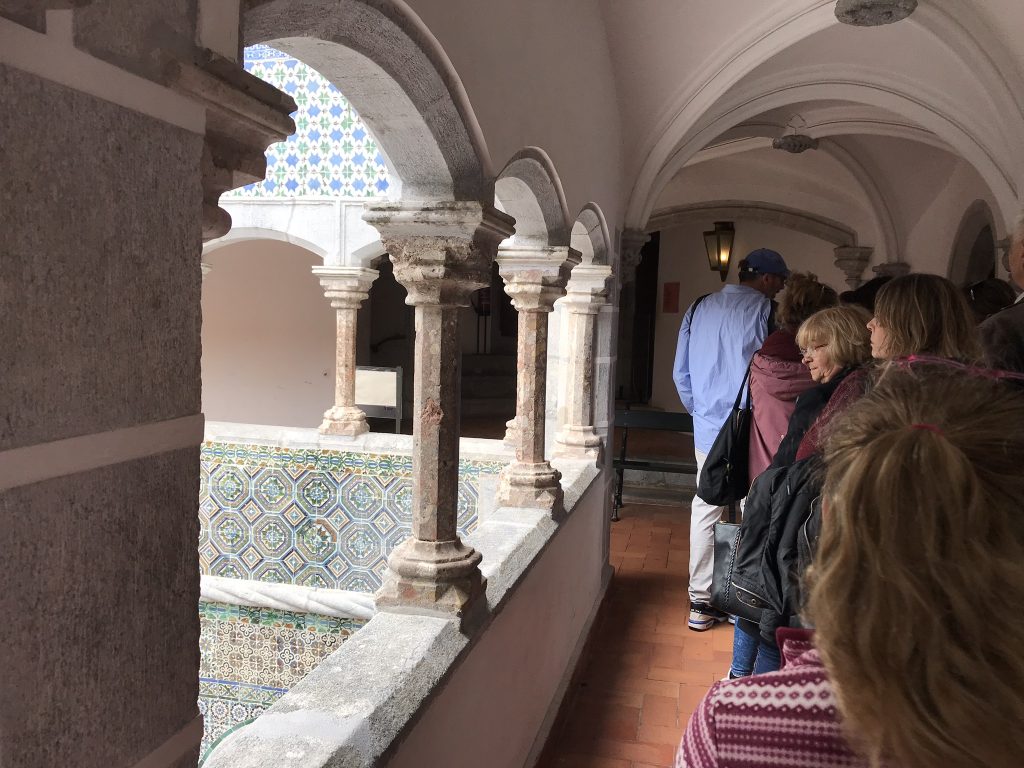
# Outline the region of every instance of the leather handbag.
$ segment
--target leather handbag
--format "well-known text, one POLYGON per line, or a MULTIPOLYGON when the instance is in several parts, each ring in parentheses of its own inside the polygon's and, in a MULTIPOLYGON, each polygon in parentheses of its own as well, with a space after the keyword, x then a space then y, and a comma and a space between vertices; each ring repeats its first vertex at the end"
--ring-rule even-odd
MULTIPOLYGON (((761 618, 762 609, 740 601, 732 584, 732 577, 735 564, 736 550, 741 532, 741 524, 732 520, 717 522, 714 527, 714 558, 710 602, 713 607, 728 614, 757 623, 761 618)), ((734 518, 733 512, 734 508, 730 506, 730 518, 734 518)))
POLYGON ((698 479, 697 497, 710 504, 723 506, 738 502, 746 496, 750 485, 749 470, 749 444, 752 413, 750 394, 750 366, 748 366, 729 417, 724 424, 711 448, 698 479), (746 391, 746 404, 742 397, 746 391))

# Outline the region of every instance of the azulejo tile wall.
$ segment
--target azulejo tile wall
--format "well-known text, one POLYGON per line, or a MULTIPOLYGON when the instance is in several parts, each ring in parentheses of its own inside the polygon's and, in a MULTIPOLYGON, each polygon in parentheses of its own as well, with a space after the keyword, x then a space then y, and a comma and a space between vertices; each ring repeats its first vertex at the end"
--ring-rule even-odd
POLYGON ((204 759, 217 740, 232 730, 255 719, 363 625, 364 621, 205 602, 201 602, 199 608, 201 629, 200 648, 201 653, 199 709, 204 718, 204 735, 201 750, 204 759))
MULTIPOLYGON (((412 459, 402 455, 294 449, 255 445, 206 442, 201 451, 200 515, 201 529, 199 548, 202 573, 216 576, 373 593, 380 586, 390 551, 412 532, 412 459)), ((472 531, 477 522, 481 477, 498 474, 504 462, 461 459, 459 468, 458 521, 460 536, 472 531)))
POLYGON ((293 115, 297 130, 286 141, 273 144, 267 150, 267 175, 264 181, 227 193, 222 197, 267 198, 310 196, 326 196, 363 199, 387 195, 390 179, 384 158, 376 142, 361 119, 338 89, 318 72, 288 54, 264 45, 256 45, 244 49, 244 67, 249 72, 292 96, 299 108, 293 115))

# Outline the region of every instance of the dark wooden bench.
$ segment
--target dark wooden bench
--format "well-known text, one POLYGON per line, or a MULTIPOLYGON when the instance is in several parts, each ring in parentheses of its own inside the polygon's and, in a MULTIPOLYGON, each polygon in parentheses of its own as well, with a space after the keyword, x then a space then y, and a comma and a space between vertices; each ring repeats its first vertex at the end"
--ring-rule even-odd
POLYGON ((671 413, 659 411, 623 409, 615 412, 615 427, 621 430, 621 443, 618 457, 612 461, 617 477, 617 481, 612 520, 619 520, 618 511, 622 504, 622 497, 625 469, 681 474, 697 474, 696 462, 669 461, 657 459, 647 459, 640 457, 628 458, 628 438, 630 429, 637 430, 671 431, 688 434, 692 441, 693 425, 691 414, 685 413, 671 413))

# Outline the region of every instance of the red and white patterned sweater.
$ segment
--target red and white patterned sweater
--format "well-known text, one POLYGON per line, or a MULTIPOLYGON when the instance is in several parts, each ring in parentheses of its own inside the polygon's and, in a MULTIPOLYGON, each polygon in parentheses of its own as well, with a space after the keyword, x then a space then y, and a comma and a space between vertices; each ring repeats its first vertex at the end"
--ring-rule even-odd
POLYGON ((811 634, 808 630, 780 629, 778 633, 784 666, 776 672, 716 683, 693 714, 676 755, 675 768, 865 768, 869 762, 852 751, 841 731, 835 695, 818 652, 811 643, 811 634))

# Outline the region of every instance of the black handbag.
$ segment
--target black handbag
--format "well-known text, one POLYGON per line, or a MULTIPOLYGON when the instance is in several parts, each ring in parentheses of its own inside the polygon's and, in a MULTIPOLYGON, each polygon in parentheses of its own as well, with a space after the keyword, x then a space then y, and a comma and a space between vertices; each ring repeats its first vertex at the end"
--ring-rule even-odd
POLYGON ((749 469, 749 442, 752 414, 749 379, 750 369, 749 364, 729 417, 724 424, 711 448, 698 479, 697 496, 705 502, 718 506, 723 506, 738 502, 746 496, 750 486, 749 469), (746 406, 742 407, 744 390, 746 393, 746 406))
MULTIPOLYGON (((710 593, 710 603, 712 607, 731 615, 757 623, 761 620, 762 609, 740 601, 732 585, 732 577, 735 564, 736 549, 741 533, 741 524, 731 520, 727 522, 719 521, 714 526, 714 557, 712 581, 710 593)), ((734 509, 730 507, 730 519, 734 509)))

